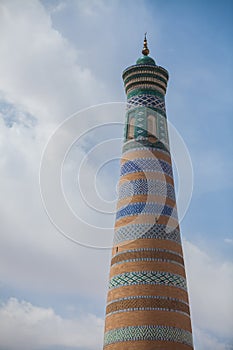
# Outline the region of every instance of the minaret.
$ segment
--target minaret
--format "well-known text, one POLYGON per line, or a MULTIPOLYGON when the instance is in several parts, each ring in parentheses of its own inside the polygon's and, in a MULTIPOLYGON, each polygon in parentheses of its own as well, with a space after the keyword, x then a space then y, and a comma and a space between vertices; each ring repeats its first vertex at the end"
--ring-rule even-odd
POLYGON ((157 65, 153 59, 148 56, 149 52, 145 35, 142 57, 137 60, 136 65, 131 66, 123 72, 124 85, 127 96, 127 106, 125 132, 121 164, 121 174, 119 182, 119 194, 115 225, 115 229, 110 272, 105 324, 104 350, 152 350, 156 349, 171 350, 193 350, 189 304, 179 225, 177 214, 172 167, 169 145, 165 104, 165 96, 168 78, 168 72, 163 68, 157 65))

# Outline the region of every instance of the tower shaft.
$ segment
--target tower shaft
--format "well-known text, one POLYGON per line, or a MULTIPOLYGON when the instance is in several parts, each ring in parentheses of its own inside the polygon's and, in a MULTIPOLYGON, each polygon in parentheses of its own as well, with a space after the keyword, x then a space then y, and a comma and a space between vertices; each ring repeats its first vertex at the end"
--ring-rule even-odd
POLYGON ((137 64, 126 69, 123 74, 128 106, 127 108, 124 141, 121 163, 121 174, 119 182, 119 194, 116 217, 114 239, 111 262, 105 324, 104 350, 150 350, 159 349, 168 350, 172 349, 187 350, 193 349, 188 295, 176 203, 171 157, 170 153, 165 105, 165 96, 168 78, 168 72, 163 68, 156 65, 154 60, 148 56, 149 51, 144 41, 144 56, 138 60, 137 64))

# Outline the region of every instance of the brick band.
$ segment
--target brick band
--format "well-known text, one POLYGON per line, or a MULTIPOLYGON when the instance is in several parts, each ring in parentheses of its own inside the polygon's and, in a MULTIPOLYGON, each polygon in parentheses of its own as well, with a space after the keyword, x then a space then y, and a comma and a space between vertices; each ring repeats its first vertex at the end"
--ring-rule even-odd
POLYGON ((170 164, 171 164, 171 159, 170 154, 169 154, 163 150, 156 150, 147 146, 143 146, 141 143, 134 140, 130 140, 132 141, 125 142, 123 147, 127 149, 126 150, 122 152, 121 165, 124 163, 129 160, 133 160, 136 158, 141 158, 150 157, 152 156, 158 159, 164 160, 165 161, 170 164), (132 149, 128 146, 132 146, 133 148, 132 149))
POLYGON ((126 261, 133 260, 137 260, 139 261, 143 259, 148 259, 147 261, 151 261, 149 259, 158 260, 168 260, 172 262, 176 262, 182 265, 184 264, 183 259, 181 256, 173 252, 162 249, 141 249, 137 250, 133 250, 124 252, 117 255, 112 258, 111 265, 117 264, 118 263, 122 263, 126 261))
POLYGON ((147 297, 143 296, 139 298, 127 298, 121 299, 114 301, 107 305, 106 314, 117 312, 131 311, 144 310, 154 310, 173 311, 185 313, 189 316, 189 306, 185 303, 179 300, 170 298, 154 297, 147 297))
POLYGON ((163 181, 169 183, 174 186, 174 183, 173 178, 163 173, 159 172, 155 173, 151 172, 146 172, 140 171, 142 172, 137 172, 126 174, 124 176, 122 175, 119 180, 119 185, 120 185, 126 181, 132 181, 138 179, 145 179, 150 180, 148 179, 157 180, 163 181))
POLYGON ((172 227, 175 229, 177 228, 179 224, 178 220, 172 217, 173 216, 163 215, 159 215, 155 216, 155 214, 144 214, 142 215, 137 215, 125 216, 115 221, 115 229, 116 229, 123 226, 135 224, 148 224, 152 225, 156 223, 160 225, 164 225, 168 227, 172 227))
POLYGON ((182 248, 181 244, 179 244, 175 242, 174 241, 161 239, 162 240, 156 239, 142 239, 138 239, 124 242, 118 245, 113 247, 113 255, 114 255, 118 252, 122 252, 127 250, 131 250, 145 248, 154 248, 165 249, 170 250, 182 255, 183 256, 182 248))
MULTIPOLYGON (((177 350, 177 343, 166 341, 152 340, 141 340, 137 341, 133 341, 121 342, 109 344, 103 349, 108 350, 143 350, 153 350, 157 349, 166 350, 177 350)), ((179 350, 189 350, 193 349, 193 348, 185 344, 179 343, 178 346, 179 346, 179 350)))

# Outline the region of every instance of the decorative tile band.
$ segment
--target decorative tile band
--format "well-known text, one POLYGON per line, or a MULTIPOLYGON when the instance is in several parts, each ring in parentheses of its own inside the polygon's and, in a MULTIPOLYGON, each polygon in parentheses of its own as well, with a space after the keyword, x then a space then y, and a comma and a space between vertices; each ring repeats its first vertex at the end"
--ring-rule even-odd
POLYGON ((167 85, 167 81, 160 76, 159 76, 155 74, 147 73, 143 73, 145 74, 136 74, 132 75, 124 80, 124 83, 125 89, 132 84, 137 82, 154 83, 160 84, 162 86, 166 89, 167 85))
POLYGON ((126 260, 122 261, 121 261, 113 265, 118 265, 124 263, 128 263, 149 262, 156 262, 161 263, 161 262, 165 263, 169 263, 178 265, 184 267, 183 265, 179 263, 174 260, 172 260, 165 258, 133 258, 129 259, 126 260))
POLYGON ((158 299, 174 301, 181 302, 188 306, 189 306, 188 302, 186 302, 183 300, 176 298, 164 296, 150 295, 132 295, 134 296, 129 296, 116 299, 112 300, 107 303, 107 306, 114 302, 117 302, 123 300, 141 299, 158 299))
POLYGON ((124 80, 133 74, 154 73, 155 73, 165 78, 165 80, 168 80, 169 77, 168 72, 167 70, 160 66, 154 65, 142 65, 136 64, 129 67, 124 70, 122 75, 123 79, 124 80))
POLYGON ((148 108, 152 107, 153 108, 158 108, 166 112, 165 107, 165 103, 164 99, 162 99, 154 95, 146 94, 142 94, 144 95, 138 95, 134 96, 127 100, 127 108, 129 109, 141 106, 144 106, 148 108))
POLYGON ((128 181, 122 184, 119 188, 119 199, 123 199, 128 197, 132 197, 134 195, 155 195, 165 197, 167 197, 175 201, 175 194, 174 187, 170 184, 164 181, 148 179, 136 179, 138 180, 128 181))
POLYGON ((122 218, 127 216, 144 215, 154 215, 155 217, 162 216, 168 216, 178 220, 177 211, 175 207, 170 207, 170 206, 154 202, 139 202, 130 204, 124 206, 119 210, 117 211, 116 216, 116 220, 118 220, 122 218))
POLYGON ((123 155, 128 151, 130 150, 134 150, 138 149, 140 144, 141 144, 141 148, 147 148, 149 151, 149 149, 162 151, 167 154, 170 154, 169 150, 162 142, 158 141, 154 142, 156 143, 150 141, 148 137, 146 137, 142 139, 137 138, 136 140, 128 141, 123 145, 123 151, 122 149, 123 155))
POLYGON ((126 93, 133 87, 136 85, 137 87, 138 85, 143 86, 146 84, 153 86, 158 87, 161 89, 163 89, 164 93, 166 92, 167 84, 161 79, 160 78, 153 75, 144 75, 144 77, 140 76, 133 76, 126 81, 124 81, 124 85, 126 93))
POLYGON ((189 315, 189 307, 187 304, 180 301, 167 299, 149 298, 138 298, 136 299, 118 300, 111 303, 107 306, 106 311, 106 315, 118 312, 135 311, 139 311, 143 310, 148 311, 154 311, 158 310, 161 311, 165 311, 180 312, 189 315))
POLYGON ((164 99, 164 94, 159 92, 159 91, 152 89, 144 89, 144 88, 142 89, 138 88, 140 89, 135 89, 127 94, 127 99, 129 99, 133 96, 147 94, 158 96, 159 98, 164 99))
POLYGON ((166 162, 162 160, 160 160, 155 157, 153 158, 135 158, 132 162, 131 160, 124 163, 121 168, 121 176, 123 176, 131 173, 140 172, 158 172, 163 173, 171 177, 173 177, 172 168, 172 166, 166 162))
POLYGON ((149 249, 145 250, 139 249, 137 250, 132 250, 121 252, 122 253, 116 255, 112 258, 111 265, 127 262, 134 261, 164 261, 175 262, 180 264, 183 266, 184 262, 182 256, 174 252, 168 251, 170 250, 160 249, 149 249))
POLYGON ((182 254, 178 253, 175 251, 167 249, 159 248, 144 247, 142 248, 131 249, 127 250, 121 251, 115 254, 114 257, 120 256, 126 253, 132 253, 137 252, 141 253, 147 252, 152 253, 152 252, 156 253, 158 252, 171 253, 176 255, 182 258, 183 256, 182 254))
POLYGON ((192 348, 193 345, 192 340, 192 336, 191 332, 178 328, 159 325, 160 326, 147 325, 142 326, 133 326, 114 329, 109 331, 105 333, 104 342, 104 346, 106 346, 113 343, 131 341, 138 341, 142 340, 147 341, 169 341, 177 343, 181 343, 189 346, 192 348))
POLYGON ((148 81, 136 81, 136 82, 129 84, 127 84, 126 91, 125 89, 127 95, 133 91, 136 90, 140 89, 147 90, 152 90, 150 89, 157 91, 162 94, 165 95, 166 91, 166 88, 160 82, 148 81))
POLYGON ((139 238, 146 239, 158 239, 171 240, 179 244, 181 244, 180 233, 178 229, 172 229, 172 228, 165 225, 161 225, 157 224, 153 225, 149 224, 133 224, 131 225, 123 226, 116 230, 114 236, 114 245, 116 245, 120 243, 125 241, 139 239, 139 238))
POLYGON ((160 81, 165 85, 163 86, 167 86, 167 79, 163 78, 165 77, 160 74, 156 74, 155 72, 138 72, 130 74, 124 80, 124 85, 126 86, 127 83, 136 79, 138 79, 142 78, 148 80, 152 79, 156 79, 160 81))
POLYGON ((153 152, 152 153, 155 157, 160 158, 160 155, 164 155, 169 158, 170 158, 170 155, 167 151, 159 149, 160 150, 155 150, 154 147, 152 147, 145 145, 141 142, 138 142, 134 140, 126 141, 123 147, 122 158, 127 158, 127 155, 131 153, 134 153, 134 155, 136 151, 144 151, 147 153, 153 152), (132 150, 129 146, 129 148, 124 150, 125 147, 126 149, 128 145, 133 145, 132 150))
POLYGON ((131 285, 146 284, 156 285, 157 284, 161 285, 172 286, 186 290, 187 290, 185 278, 181 276, 172 273, 156 271, 138 271, 134 272, 128 272, 117 275, 111 278, 109 282, 109 289, 117 288, 119 287, 131 285))

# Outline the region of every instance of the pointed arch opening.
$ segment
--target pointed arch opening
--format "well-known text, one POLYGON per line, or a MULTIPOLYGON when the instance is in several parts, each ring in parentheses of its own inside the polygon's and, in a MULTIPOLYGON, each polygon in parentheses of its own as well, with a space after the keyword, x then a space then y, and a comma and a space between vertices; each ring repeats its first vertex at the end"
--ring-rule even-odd
POLYGON ((152 136, 156 137, 156 117, 153 115, 149 115, 147 119, 147 126, 148 136, 152 136))
POLYGON ((127 139, 133 139, 134 137, 135 122, 135 118, 134 116, 130 118, 128 128, 128 132, 127 139))

